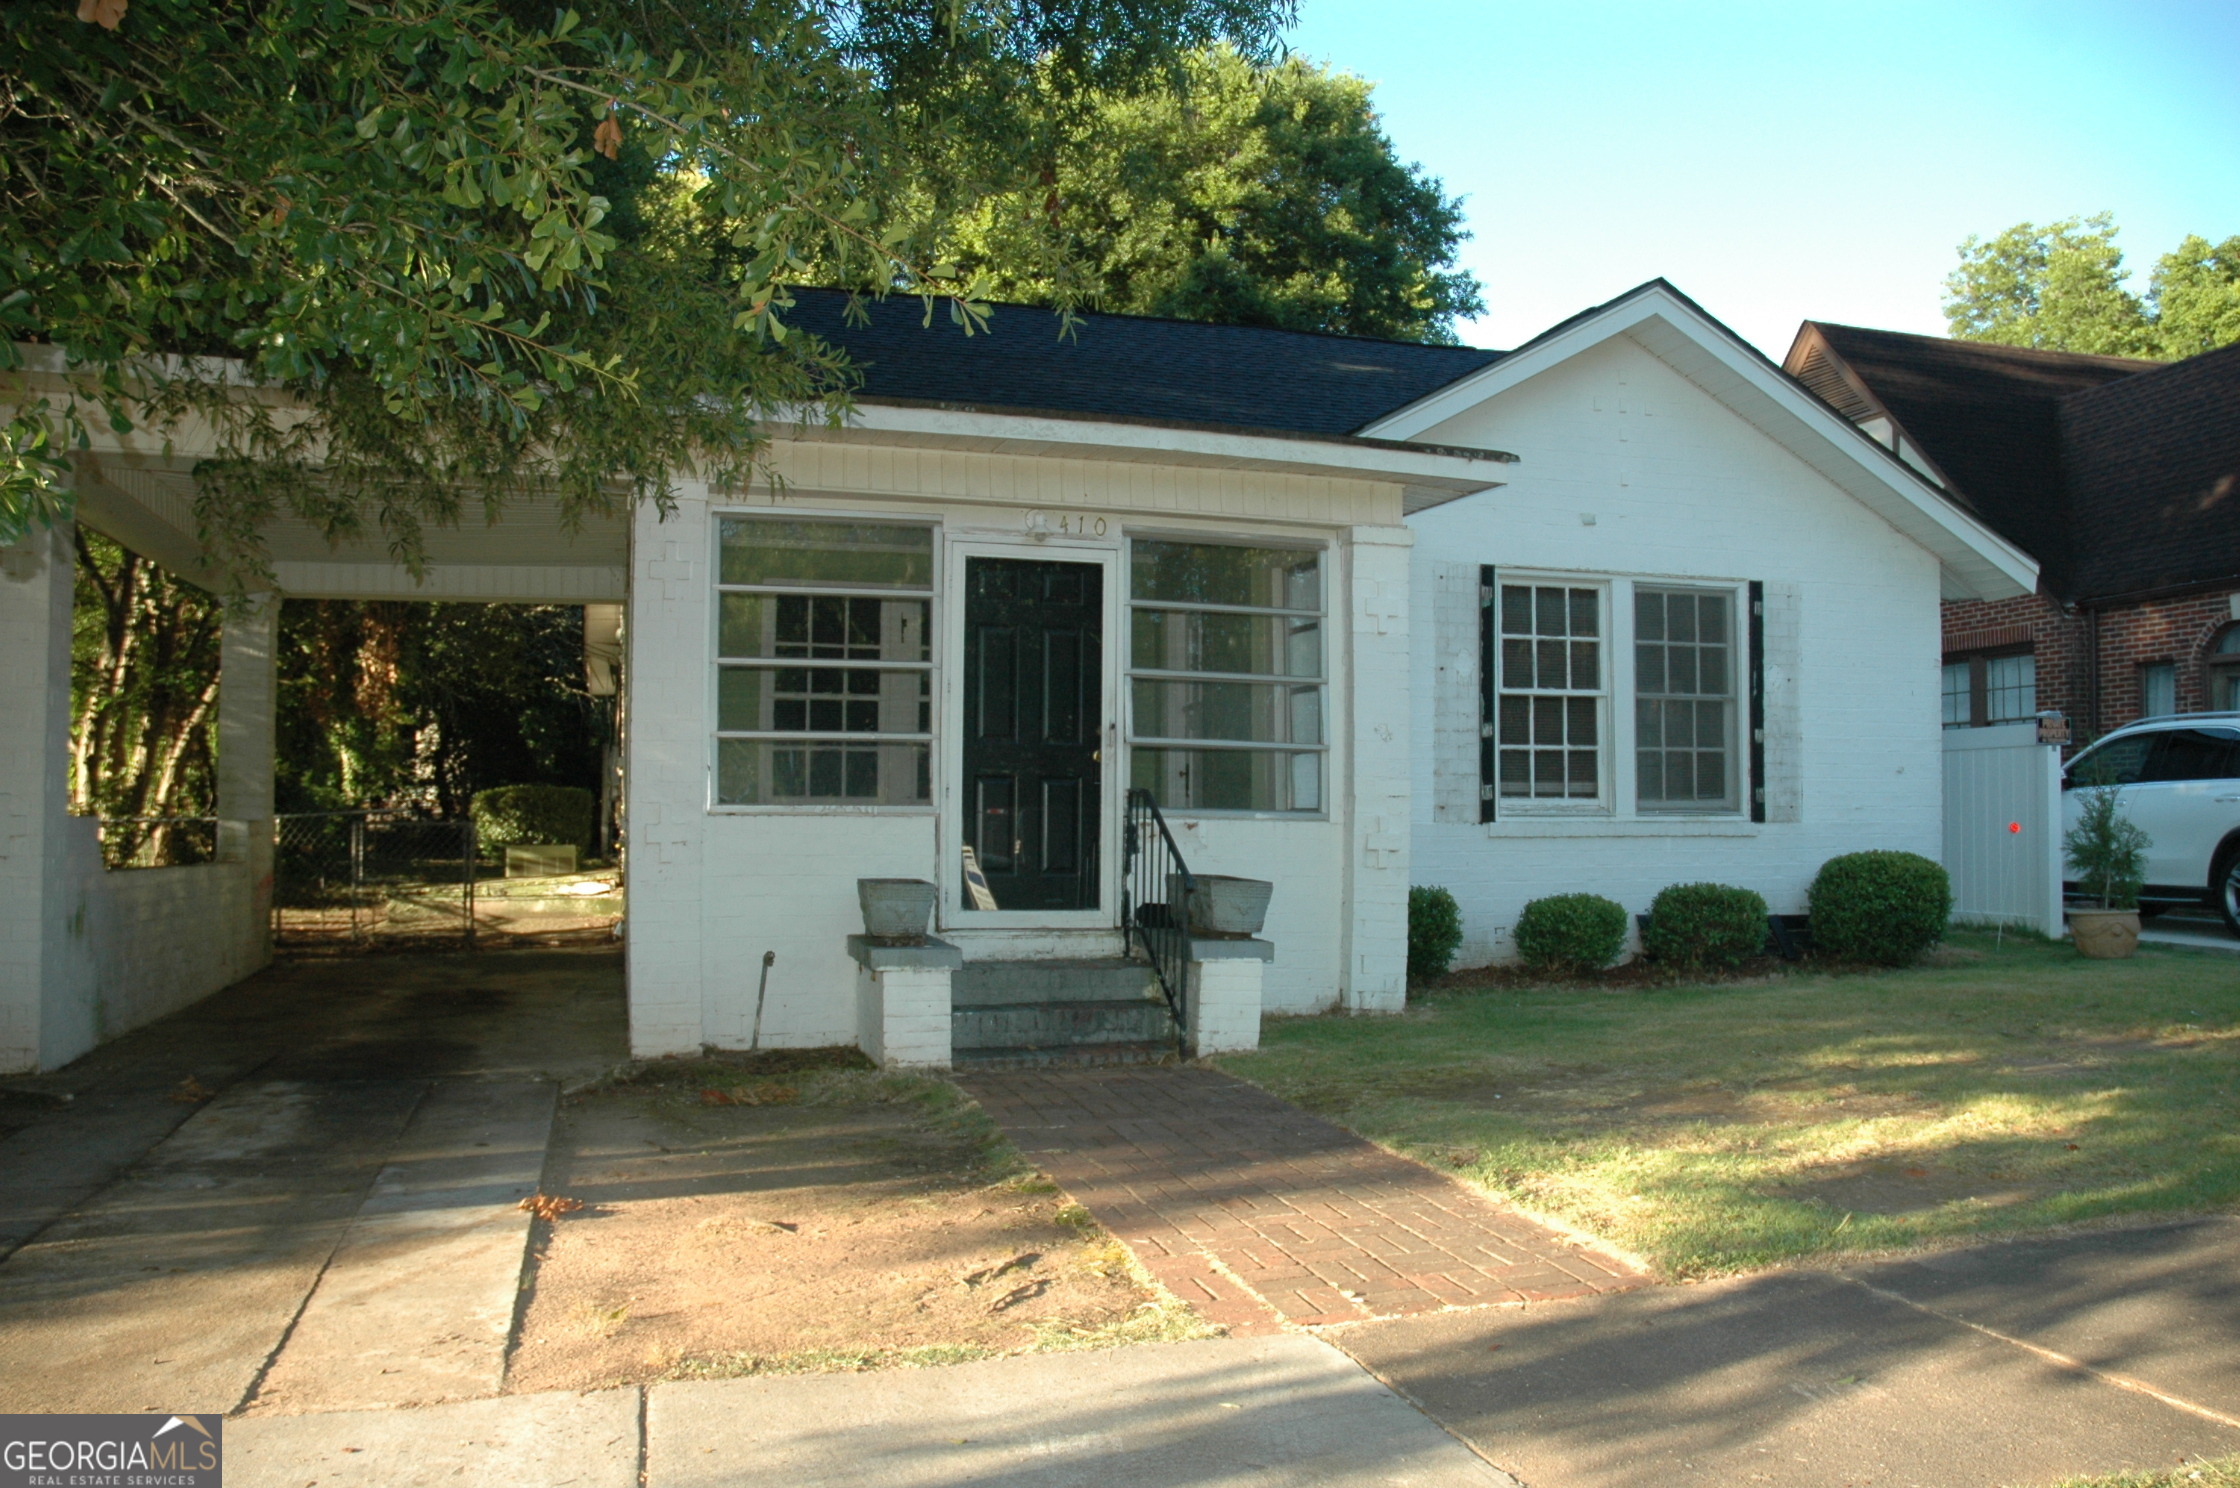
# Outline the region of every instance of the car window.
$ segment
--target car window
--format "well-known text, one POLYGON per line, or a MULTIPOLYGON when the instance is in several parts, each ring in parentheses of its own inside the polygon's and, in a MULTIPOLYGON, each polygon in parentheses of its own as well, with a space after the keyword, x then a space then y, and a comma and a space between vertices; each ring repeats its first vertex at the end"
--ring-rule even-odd
POLYGON ((2065 775, 2065 786, 2128 785, 2137 783, 2141 780, 2154 747, 2161 735, 2139 734, 2116 739, 2090 749, 2073 761, 2065 775))
POLYGON ((2162 748, 2153 753, 2140 777, 2142 781, 2190 781, 2240 778, 2240 734, 2212 729, 2174 730, 2161 735, 2162 748))

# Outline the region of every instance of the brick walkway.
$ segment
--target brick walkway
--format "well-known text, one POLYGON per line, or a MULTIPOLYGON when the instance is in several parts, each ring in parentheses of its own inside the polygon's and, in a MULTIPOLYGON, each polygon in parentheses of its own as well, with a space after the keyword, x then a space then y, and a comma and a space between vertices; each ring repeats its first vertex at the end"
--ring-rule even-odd
POLYGON ((1633 1288, 1647 1279, 1634 1269, 1236 1079, 1202 1068, 1137 1067, 972 1073, 960 1081, 1023 1151, 1124 1243, 1169 1288, 1236 1334, 1426 1312, 1445 1306, 1548 1301, 1633 1288))

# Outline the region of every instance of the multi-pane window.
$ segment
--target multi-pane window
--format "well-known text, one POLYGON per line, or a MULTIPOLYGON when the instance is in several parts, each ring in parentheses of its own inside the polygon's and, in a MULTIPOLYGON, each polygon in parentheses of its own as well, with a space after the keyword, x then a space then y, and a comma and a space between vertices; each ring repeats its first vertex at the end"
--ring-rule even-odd
POLYGON ((1735 738, 1735 648, 1732 593, 1727 592, 1635 588, 1636 787, 1640 810, 1731 810, 1738 799, 1735 738))
POLYGON ((1968 661, 1946 662, 1942 668, 1942 721, 1945 728, 1967 727, 1972 725, 1972 667, 1968 661))
POLYGON ((1987 658, 1985 664, 1985 688, 1988 720, 1993 723, 2028 720, 2036 715, 2035 659, 2033 654, 2025 654, 1987 658))
POLYGON ((1170 810, 1316 811, 1322 809, 1325 730, 1324 600, 1320 551, 1138 539, 1130 545, 1130 780, 1170 810))
POLYGON ((718 521, 716 800, 722 805, 915 805, 930 801, 932 530, 924 526, 737 516, 718 521))
POLYGON ((1946 727, 1971 727, 2033 719, 2037 712, 2034 655, 2028 652, 2008 652, 1999 654, 1971 654, 1947 659, 1942 668, 1942 720, 1946 727))
POLYGON ((1498 596, 1499 645, 1494 731, 1498 798, 1518 800, 1592 802, 1601 799, 1601 748, 1605 695, 1601 590, 1597 587, 1503 583, 1498 596))

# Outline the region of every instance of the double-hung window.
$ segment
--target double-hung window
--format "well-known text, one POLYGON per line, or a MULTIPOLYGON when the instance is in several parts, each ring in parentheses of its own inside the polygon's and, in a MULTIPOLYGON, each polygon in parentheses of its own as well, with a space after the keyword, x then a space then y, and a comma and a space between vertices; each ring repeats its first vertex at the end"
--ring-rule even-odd
POLYGON ((1634 590, 1635 718, 1636 792, 1642 812, 1731 811, 1738 806, 1737 714, 1735 693, 1737 646, 1733 621, 1734 595, 1728 590, 1659 589, 1639 584, 1634 590))
POLYGON ((1677 584, 1644 579, 1525 575, 1482 568, 1480 819, 1541 816, 1760 815, 1763 760, 1758 614, 1756 585, 1677 584))
POLYGON ((918 805, 930 802, 932 528, 917 525, 744 516, 719 518, 716 645, 716 802, 720 805, 918 805))
POLYGON ((2037 713, 2035 659, 2030 651, 2009 651, 1949 657, 1942 666, 1942 720, 1947 729, 2031 720, 2037 713))
POLYGON ((1594 804, 1602 800, 1604 772, 1600 756, 1606 703, 1603 633, 1604 590, 1597 586, 1503 582, 1496 607, 1499 627, 1496 716, 1492 722, 1498 799, 1519 804, 1594 804))
POLYGON ((1325 725, 1324 593, 1321 550, 1136 539, 1130 553, 1130 781, 1149 790, 1166 810, 1312 812, 1324 808, 1325 725))

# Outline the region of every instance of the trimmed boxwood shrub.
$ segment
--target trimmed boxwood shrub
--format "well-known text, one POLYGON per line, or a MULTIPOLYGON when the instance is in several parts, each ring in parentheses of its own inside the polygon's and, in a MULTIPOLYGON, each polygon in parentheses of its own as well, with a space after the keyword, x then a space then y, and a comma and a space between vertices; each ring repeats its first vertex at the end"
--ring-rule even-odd
POLYGON ((1907 964, 1941 938, 1950 919, 1952 899, 1948 874, 1940 864, 1910 852, 1880 850, 1849 854, 1830 859, 1817 874, 1808 894, 1814 950, 1841 959, 1896 965, 1907 964))
POLYGON ((1437 886, 1414 886, 1409 889, 1407 970, 1410 977, 1428 980, 1445 974, 1463 938, 1461 914, 1456 900, 1448 890, 1437 886))
POLYGON ((511 845, 550 844, 574 844, 587 853, 591 850, 596 807, 594 793, 582 788, 542 785, 516 785, 483 790, 472 796, 471 809, 479 848, 496 848, 511 845))
POLYGON ((1653 899, 1643 949, 1654 960, 1679 968, 1734 967, 1761 953, 1769 934, 1766 903, 1758 893, 1749 889, 1709 883, 1670 885, 1653 899))
POLYGON ((1621 905, 1595 894, 1573 893, 1536 900, 1525 905, 1513 932, 1519 954, 1528 965, 1541 969, 1582 972, 1596 971, 1608 965, 1622 950, 1626 931, 1626 912, 1621 905))

